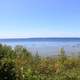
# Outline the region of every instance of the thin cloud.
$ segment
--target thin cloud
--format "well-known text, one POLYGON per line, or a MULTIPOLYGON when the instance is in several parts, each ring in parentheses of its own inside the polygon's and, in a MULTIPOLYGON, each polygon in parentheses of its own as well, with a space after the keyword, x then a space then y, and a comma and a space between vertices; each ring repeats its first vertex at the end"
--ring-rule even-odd
POLYGON ((80 32, 40 32, 38 33, 35 32, 31 33, 22 33, 24 34, 19 33, 15 34, 17 33, 12 33, 4 34, 0 34, 0 38, 24 38, 37 37, 80 37, 80 32))

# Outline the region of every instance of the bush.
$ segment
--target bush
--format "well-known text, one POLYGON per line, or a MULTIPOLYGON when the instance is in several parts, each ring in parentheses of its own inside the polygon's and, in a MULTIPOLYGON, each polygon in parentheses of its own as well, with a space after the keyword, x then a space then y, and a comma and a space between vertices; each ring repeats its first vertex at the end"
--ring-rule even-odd
POLYGON ((68 57, 65 53, 64 49, 62 48, 61 47, 60 53, 59 55, 54 57, 55 56, 51 57, 42 57, 37 54, 33 56, 27 49, 21 46, 17 46, 13 49, 12 47, 4 45, 0 45, 0 80, 80 80, 80 57, 78 56, 70 56, 68 57))
POLYGON ((15 71, 16 67, 15 69, 15 63, 13 61, 7 60, 2 60, 4 61, 0 62, 0 80, 16 80, 16 69, 15 71))

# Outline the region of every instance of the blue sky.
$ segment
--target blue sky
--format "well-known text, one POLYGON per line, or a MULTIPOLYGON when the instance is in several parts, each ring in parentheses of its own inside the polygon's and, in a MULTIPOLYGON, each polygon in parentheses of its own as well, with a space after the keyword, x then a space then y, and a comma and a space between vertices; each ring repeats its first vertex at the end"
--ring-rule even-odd
POLYGON ((0 38, 11 38, 18 37, 16 38, 21 37, 80 37, 80 0, 0 0, 0 38))

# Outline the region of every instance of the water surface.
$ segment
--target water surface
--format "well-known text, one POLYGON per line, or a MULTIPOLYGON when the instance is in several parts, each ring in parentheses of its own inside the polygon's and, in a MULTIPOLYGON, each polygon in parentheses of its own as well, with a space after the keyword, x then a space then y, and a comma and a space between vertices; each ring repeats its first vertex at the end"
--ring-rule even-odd
POLYGON ((2 44, 6 44, 11 46, 14 47, 17 45, 20 45, 25 46, 28 50, 34 54, 38 52, 40 55, 49 56, 47 55, 51 56, 49 55, 55 55, 59 54, 60 50, 60 48, 64 48, 66 53, 67 54, 80 53, 80 38, 29 38, 27 39, 0 39, 0 43, 2 44))

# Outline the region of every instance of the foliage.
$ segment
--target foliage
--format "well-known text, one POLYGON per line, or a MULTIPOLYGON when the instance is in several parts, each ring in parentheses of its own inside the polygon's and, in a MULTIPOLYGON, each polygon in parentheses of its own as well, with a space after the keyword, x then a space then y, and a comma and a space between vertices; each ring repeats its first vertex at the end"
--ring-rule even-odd
POLYGON ((51 57, 42 57, 38 55, 38 53, 34 55, 31 54, 26 48, 21 46, 17 46, 14 48, 11 47, 6 45, 1 45, 0 43, 0 80, 80 80, 80 55, 73 56, 69 56, 65 54, 65 52, 63 48, 61 48, 60 53, 59 55, 51 57))

